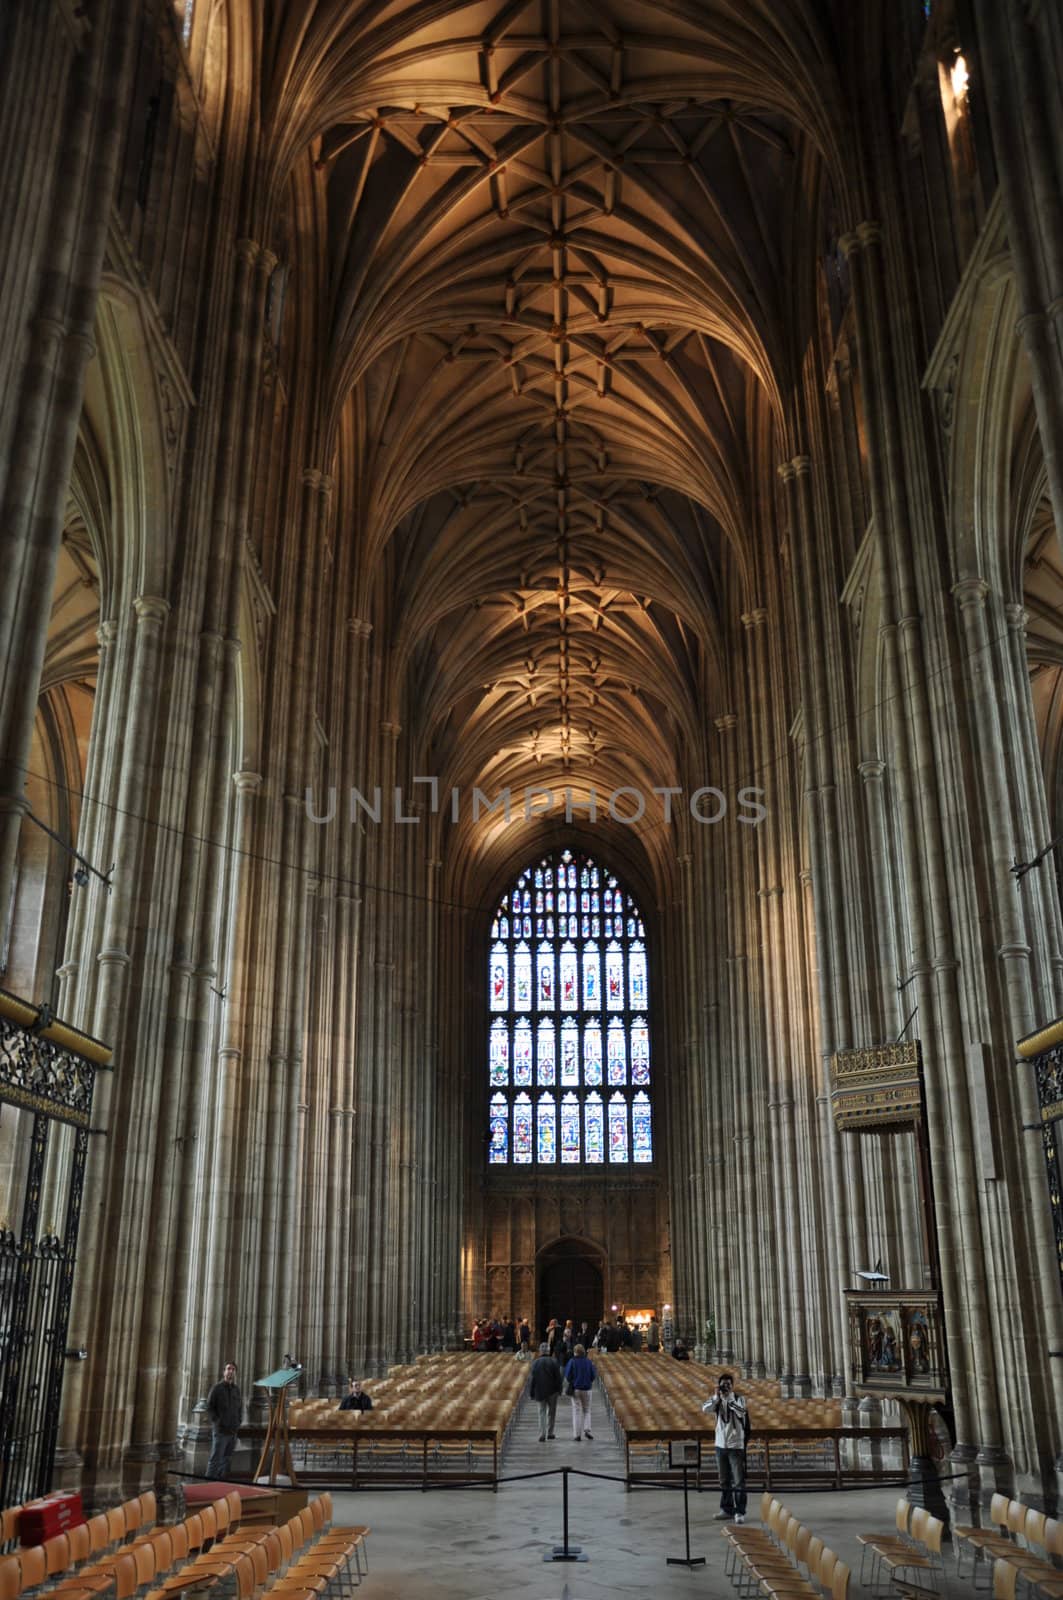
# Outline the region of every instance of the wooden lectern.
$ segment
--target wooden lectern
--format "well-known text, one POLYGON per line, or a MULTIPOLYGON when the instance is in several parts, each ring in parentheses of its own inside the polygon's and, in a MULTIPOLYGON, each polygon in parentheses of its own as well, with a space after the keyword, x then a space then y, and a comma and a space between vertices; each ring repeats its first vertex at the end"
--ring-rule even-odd
POLYGON ((269 1409, 268 1423, 262 1451, 253 1481, 260 1482, 267 1478, 270 1485, 275 1487, 279 1475, 284 1476, 293 1487, 297 1483, 291 1457, 288 1415, 288 1394, 290 1388, 302 1374, 303 1367, 283 1367, 256 1382, 254 1386, 266 1389, 268 1393, 269 1409))

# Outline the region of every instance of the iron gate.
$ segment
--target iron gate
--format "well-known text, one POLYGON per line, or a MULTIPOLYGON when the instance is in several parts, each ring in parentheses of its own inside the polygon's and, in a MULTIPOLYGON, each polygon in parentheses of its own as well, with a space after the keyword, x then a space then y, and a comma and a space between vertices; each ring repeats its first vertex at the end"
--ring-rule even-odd
POLYGON ((11 1506, 49 1491, 58 1434, 67 1331, 77 1246, 96 1068, 110 1061, 106 1047, 0 989, 0 1102, 17 1109, 20 1133, 25 1126, 30 1136, 16 1145, 16 1177, 22 1191, 16 1226, 0 1229, 0 1507, 11 1506), (61 1228, 50 1217, 42 1224, 46 1179, 50 1206, 63 1212, 61 1228))

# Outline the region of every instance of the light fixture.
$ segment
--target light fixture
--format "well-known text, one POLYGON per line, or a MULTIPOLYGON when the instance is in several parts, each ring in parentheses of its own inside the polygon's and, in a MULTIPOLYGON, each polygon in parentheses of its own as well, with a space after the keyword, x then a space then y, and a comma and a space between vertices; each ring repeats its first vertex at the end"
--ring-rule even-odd
POLYGON ((964 56, 958 52, 951 68, 951 85, 954 99, 958 102, 964 98, 967 92, 969 80, 968 68, 964 56))

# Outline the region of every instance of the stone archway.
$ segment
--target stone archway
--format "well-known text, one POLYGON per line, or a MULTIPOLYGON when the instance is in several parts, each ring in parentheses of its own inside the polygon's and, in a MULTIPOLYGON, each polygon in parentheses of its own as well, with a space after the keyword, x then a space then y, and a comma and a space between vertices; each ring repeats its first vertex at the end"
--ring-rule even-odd
POLYGON ((540 1329, 544 1328, 552 1316, 562 1323, 570 1317, 577 1328, 584 1320, 595 1331, 603 1314, 605 1299, 604 1261, 601 1252, 584 1240, 576 1238, 563 1238, 542 1249, 537 1260, 537 1304, 540 1329))

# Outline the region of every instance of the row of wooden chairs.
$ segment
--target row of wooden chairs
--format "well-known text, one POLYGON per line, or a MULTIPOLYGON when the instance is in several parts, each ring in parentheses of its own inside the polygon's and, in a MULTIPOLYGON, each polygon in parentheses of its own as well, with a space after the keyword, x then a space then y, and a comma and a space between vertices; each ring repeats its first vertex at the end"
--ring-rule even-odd
MULTIPOLYGON (((153 1525, 157 1514, 157 1501, 154 1491, 146 1491, 77 1525, 87 1529, 92 1554, 100 1553, 109 1548, 115 1548, 127 1539, 153 1525)), ((20 1517, 29 1505, 21 1505, 3 1510, 0 1543, 6 1545, 17 1539, 20 1517)))
MULTIPOLYGON (((706 1432, 715 1426, 701 1411, 702 1405, 712 1392, 715 1380, 711 1368, 681 1366, 674 1363, 653 1363, 646 1366, 604 1361, 597 1368, 611 1408, 622 1431, 631 1432, 659 1428, 670 1431, 706 1432)), ((821 1429, 827 1432, 841 1427, 841 1409, 838 1400, 781 1400, 777 1393, 755 1395, 750 1392, 756 1385, 742 1383, 740 1392, 747 1398, 755 1434, 784 1433, 789 1429, 821 1429)))
MULTIPOLYGON (((122 1507, 113 1508, 35 1546, 27 1546, 0 1560, 0 1600, 16 1600, 17 1596, 43 1592, 71 1600, 78 1595, 126 1597, 135 1593, 159 1573, 170 1572, 229 1528, 240 1516, 240 1495, 235 1490, 179 1523, 140 1534, 145 1524, 129 1516, 123 1536, 114 1541, 106 1536, 119 1530, 122 1507)), ((154 1512, 154 1494, 149 1508, 154 1512)))
POLYGON ((740 1594, 777 1596, 779 1600, 848 1600, 851 1572, 849 1566, 816 1535, 787 1510, 783 1503, 766 1492, 761 1498, 761 1528, 729 1524, 722 1530, 730 1545, 725 1570, 740 1594))
POLYGON ((458 1354, 434 1361, 392 1369, 388 1378, 366 1385, 374 1403, 371 1411, 340 1411, 335 1398, 313 1398, 292 1406, 289 1415, 290 1427, 300 1435, 317 1431, 423 1432, 436 1427, 447 1429, 465 1426, 474 1431, 492 1431, 503 1438, 512 1420, 527 1381, 527 1368, 513 1361, 492 1363, 485 1357, 458 1354))
POLYGON ((1063 1556, 1063 1523, 1002 1494, 994 1494, 991 1500, 988 1523, 985 1527, 962 1526, 953 1528, 958 1573, 963 1576, 967 1552, 972 1556, 971 1581, 976 1588, 982 1571, 988 1572, 987 1561, 993 1561, 1003 1570, 998 1578, 996 1566, 993 1571, 994 1593, 999 1586, 1006 1592, 1010 1582, 1005 1569, 1015 1569, 1015 1581, 1038 1587, 1042 1593, 1054 1600, 1063 1595, 1063 1573, 1052 1561, 1063 1556))
POLYGON ((900 1588, 917 1581, 933 1588, 943 1575, 942 1548, 946 1530, 944 1522, 921 1507, 915 1506, 905 1499, 899 1499, 895 1510, 895 1531, 862 1533, 857 1536, 862 1549, 860 1579, 876 1589, 884 1569, 889 1575, 889 1581, 900 1588), (914 1579, 907 1577, 909 1573, 917 1575, 914 1579))
POLYGON ((123 1547, 108 1559, 72 1572, 68 1579, 42 1589, 43 1600, 177 1600, 188 1591, 221 1586, 243 1599, 272 1592, 281 1600, 328 1600, 331 1595, 346 1600, 368 1566, 365 1544, 369 1528, 331 1528, 331 1498, 323 1495, 280 1527, 239 1528, 233 1519, 239 1515, 240 1497, 235 1492, 183 1520, 123 1547))

